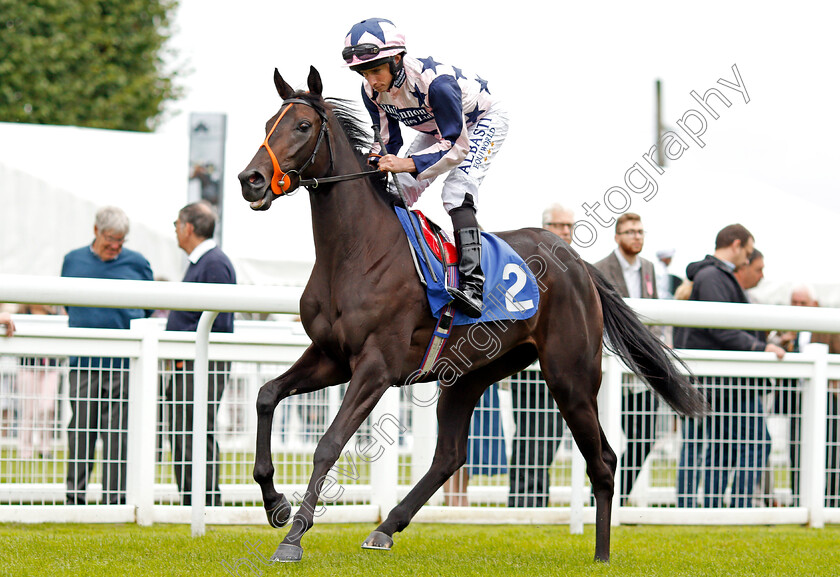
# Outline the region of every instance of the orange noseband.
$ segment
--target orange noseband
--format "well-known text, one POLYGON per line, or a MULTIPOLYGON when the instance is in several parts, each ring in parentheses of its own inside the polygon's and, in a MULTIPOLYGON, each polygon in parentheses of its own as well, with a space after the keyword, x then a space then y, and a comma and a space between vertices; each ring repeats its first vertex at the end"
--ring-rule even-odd
POLYGON ((281 170, 277 159, 269 144, 269 140, 284 115, 290 110, 294 103, 290 103, 288 107, 281 112, 265 139, 260 148, 265 147, 272 161, 274 173, 271 180, 270 184, 272 192, 277 196, 283 195, 291 187, 291 180, 288 174, 281 170))

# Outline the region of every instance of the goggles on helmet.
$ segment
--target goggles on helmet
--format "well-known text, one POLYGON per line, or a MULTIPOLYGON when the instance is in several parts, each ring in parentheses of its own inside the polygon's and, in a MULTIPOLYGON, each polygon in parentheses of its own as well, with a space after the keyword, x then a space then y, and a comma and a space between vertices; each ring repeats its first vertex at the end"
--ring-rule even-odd
POLYGON ((342 51, 342 56, 346 63, 352 63, 354 56, 361 61, 368 61, 373 59, 378 56, 381 52, 389 50, 404 50, 406 46, 385 46, 381 47, 374 44, 365 43, 346 47, 342 51))

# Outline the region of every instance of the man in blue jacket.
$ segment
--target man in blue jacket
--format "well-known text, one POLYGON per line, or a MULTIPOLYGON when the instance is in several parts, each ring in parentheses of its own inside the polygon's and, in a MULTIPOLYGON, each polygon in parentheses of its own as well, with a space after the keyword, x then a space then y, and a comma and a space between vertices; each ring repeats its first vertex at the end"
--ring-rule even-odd
MULTIPOLYGON (((94 453, 97 437, 101 436, 103 443, 103 503, 123 504, 126 498, 126 470, 128 403, 128 360, 123 358, 70 357, 69 393, 72 415, 68 431, 67 504, 85 504, 87 480, 94 464, 94 453)), ((93 243, 72 251, 65 256, 61 276, 72 277, 141 280, 154 280, 150 263, 139 253, 123 247, 129 228, 129 219, 123 211, 117 207, 107 206, 96 212, 93 243)), ((67 307, 70 327, 129 329, 131 319, 151 316, 152 310, 85 307, 67 307)))
MULTIPOLYGON (((178 218, 174 223, 179 247, 187 253, 190 263, 182 282, 236 284, 236 276, 232 263, 217 245, 213 239, 217 218, 215 211, 209 203, 201 201, 186 206, 180 210, 178 218)), ((190 360, 176 360, 174 364, 174 376, 165 383, 164 390, 170 409, 174 470, 183 505, 191 505, 192 477, 192 453, 194 362, 190 360)), ((216 416, 230 366, 227 361, 210 361, 208 378, 207 439, 206 505, 221 506, 221 495, 219 487, 219 447, 214 435, 216 416)), ((196 331, 201 314, 199 311, 173 311, 169 314, 166 329, 170 331, 196 331)), ((215 332, 233 332, 233 313, 219 313, 211 330, 215 332)))

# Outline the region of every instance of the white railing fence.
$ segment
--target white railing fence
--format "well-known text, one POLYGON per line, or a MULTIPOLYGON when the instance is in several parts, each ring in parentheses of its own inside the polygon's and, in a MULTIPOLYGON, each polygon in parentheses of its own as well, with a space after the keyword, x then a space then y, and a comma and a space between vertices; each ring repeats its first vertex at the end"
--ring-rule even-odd
MULTIPOLYGON (((294 363, 309 342, 299 323, 237 320, 234 334, 166 333, 159 318, 134 321, 130 330, 70 329, 63 317, 45 317, 17 316, 18 333, 12 338, 0 338, 0 400, 4 413, 0 431, 0 521, 135 522, 191 522, 194 534, 204 533, 204 523, 264 523, 259 490, 251 478, 256 421, 254 406, 259 386, 294 363), (101 464, 94 469, 87 490, 87 506, 65 505, 67 427, 70 417, 68 388, 70 356, 128 358, 128 451, 124 459, 126 483, 124 504, 102 504, 101 464), (176 377, 171 366, 175 359, 196 360, 196 405, 207 395, 207 359, 230 363, 214 429, 220 452, 211 464, 218 469, 222 506, 205 507, 204 456, 198 441, 207 442, 196 421, 191 507, 181 506, 183 497, 173 476, 173 449, 178 433, 170 430, 178 404, 168 403, 163 391, 176 377), (36 396, 22 389, 29 372, 40 375, 55 374, 58 381, 49 422, 20 423, 36 396), (30 430, 46 449, 29 455, 23 451, 22 438, 30 430)), ((699 507, 684 507, 678 487, 682 454, 687 427, 665 406, 635 410, 656 425, 646 434, 650 449, 630 494, 621 494, 621 466, 616 481, 614 523, 807 523, 815 527, 840 520, 833 481, 840 474, 830 457, 836 454, 836 393, 828 383, 840 380, 840 360, 828 354, 825 345, 811 345, 804 353, 787 355, 782 362, 769 353, 685 351, 684 358, 696 375, 707 378, 713 391, 722 375, 737 382, 737 399, 778 400, 784 387, 797 406, 773 413, 762 407, 771 438, 758 437, 766 446, 766 463, 753 466, 765 482, 746 506, 732 506, 741 485, 738 450, 716 445, 715 422, 709 421, 707 437, 694 444, 707 456, 720 449, 735 461, 727 466, 713 459, 693 465, 713 483, 699 482, 694 491, 699 507)), ((335 483, 323 492, 317 521, 376 521, 390 510, 428 468, 434 448, 436 426, 433 383, 389 391, 333 469, 335 483)), ((561 436, 548 459, 548 507, 498 507, 508 502, 516 441, 514 395, 526 377, 538 381, 538 366, 498 386, 496 424, 483 430, 473 425, 473 436, 502 451, 486 468, 474 467, 465 494, 470 507, 444 506, 449 497, 441 490, 420 512, 415 520, 443 522, 569 522, 574 532, 594 519, 583 463, 565 427, 554 431, 561 436)), ((292 288, 47 278, 0 275, 0 302, 295 314, 301 289, 292 288)), ((276 409, 272 449, 277 485, 295 504, 304 493, 315 444, 339 408, 342 390, 337 387, 286 400, 276 409)), ((632 300, 631 305, 655 324, 840 332, 840 311, 769 306, 632 300)), ((616 452, 625 455, 631 445, 622 429, 628 410, 627 399, 638 391, 636 379, 614 358, 606 356, 599 404, 603 429, 616 452)), ((725 409, 730 423, 754 423, 754 414, 738 403, 725 409)))

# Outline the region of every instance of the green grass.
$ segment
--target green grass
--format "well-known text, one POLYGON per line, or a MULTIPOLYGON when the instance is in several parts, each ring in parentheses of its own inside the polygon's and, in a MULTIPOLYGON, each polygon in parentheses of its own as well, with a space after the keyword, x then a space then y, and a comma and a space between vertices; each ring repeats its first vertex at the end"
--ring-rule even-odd
POLYGON ((83 525, 72 524, 0 525, 0 575, 49 577, 68 575, 75 577, 125 575, 137 576, 294 575, 341 577, 364 576, 462 576, 625 575, 666 576, 689 575, 837 575, 840 570, 840 525, 817 530, 800 527, 706 527, 624 526, 613 528, 611 564, 594 564, 594 528, 588 525, 583 536, 570 535, 567 526, 492 526, 417 524, 396 535, 393 552, 362 551, 359 545, 375 526, 367 524, 315 526, 305 538, 302 563, 264 566, 252 552, 268 559, 285 533, 265 527, 211 526, 204 537, 192 539, 189 526, 83 525), (251 569, 241 561, 237 573, 234 567, 244 558, 252 561, 251 569))

